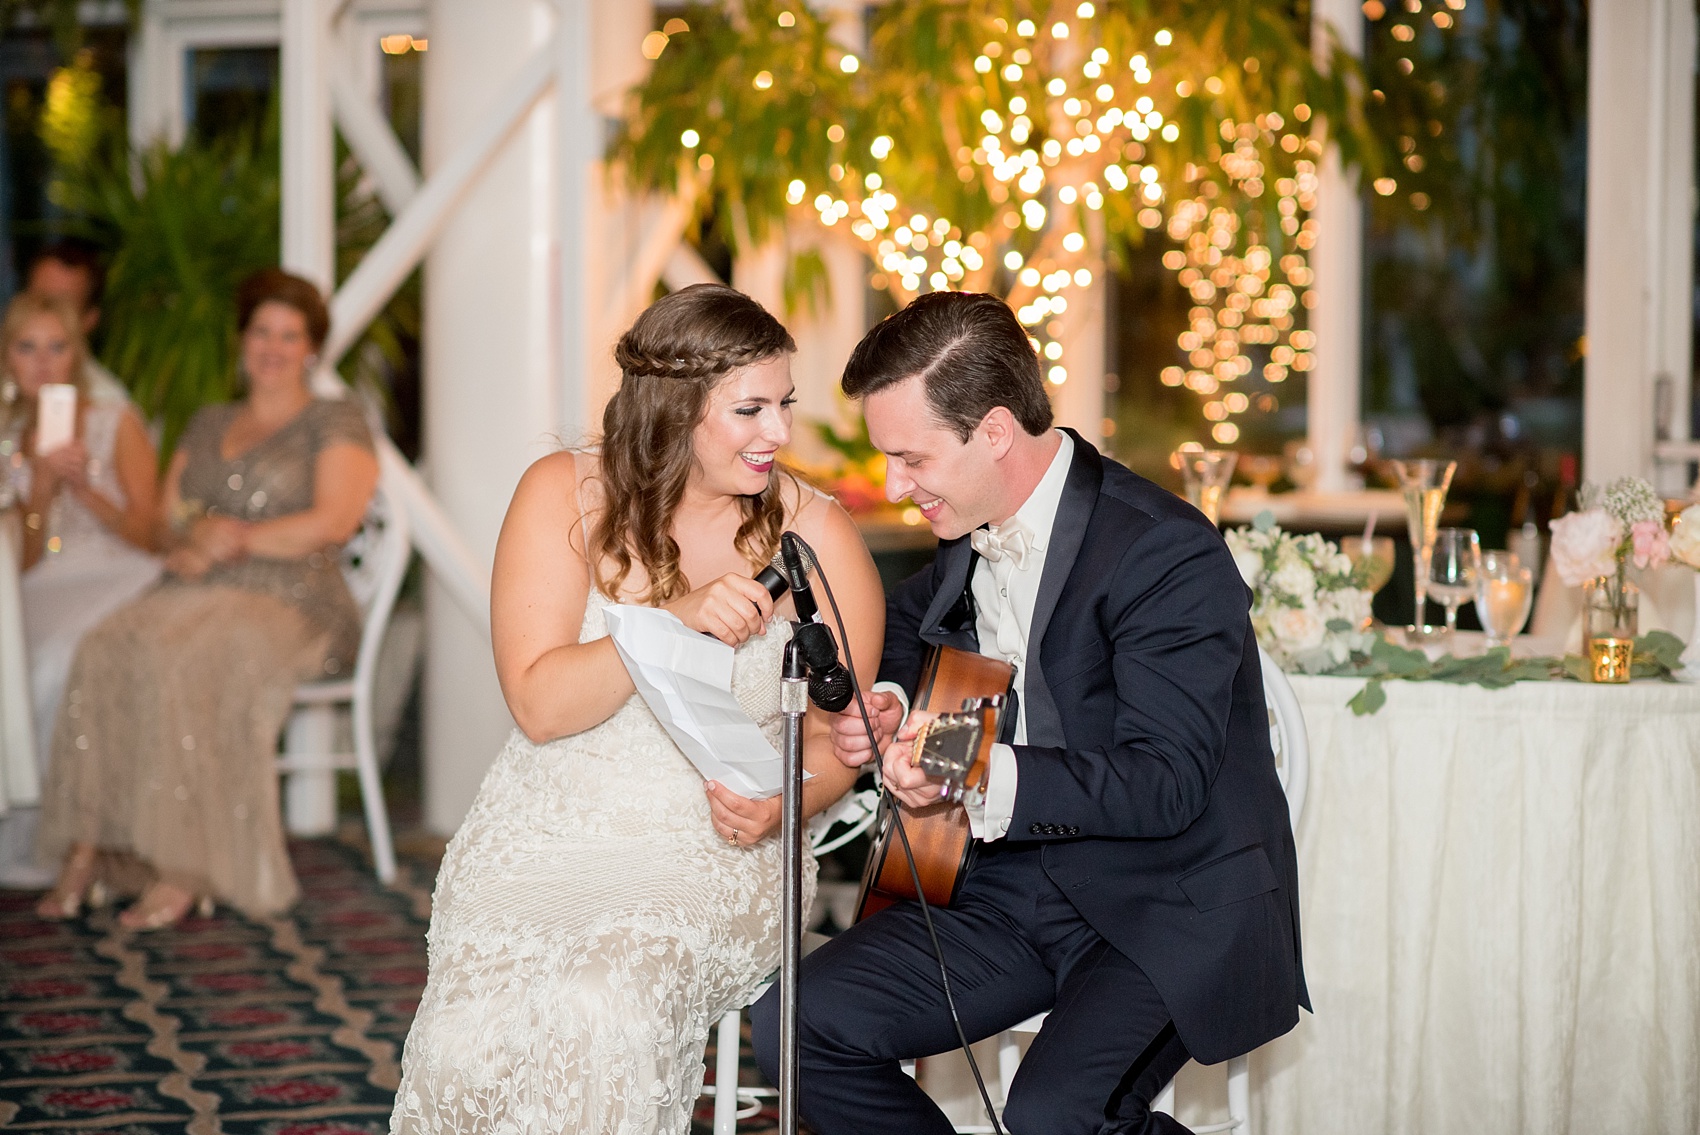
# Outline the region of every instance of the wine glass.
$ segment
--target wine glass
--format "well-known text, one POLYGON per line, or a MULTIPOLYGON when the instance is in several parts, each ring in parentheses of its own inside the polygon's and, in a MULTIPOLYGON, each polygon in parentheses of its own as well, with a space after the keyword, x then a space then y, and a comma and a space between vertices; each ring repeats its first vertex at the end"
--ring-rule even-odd
POLYGON ((1394 568, 1394 549, 1393 538, 1386 536, 1372 536, 1367 547, 1363 536, 1349 536, 1341 538, 1340 549, 1352 563, 1355 582, 1364 589, 1376 594, 1390 581, 1394 568))
POLYGON ((1489 550, 1481 553, 1481 568, 1474 600, 1479 619, 1486 632, 1489 646, 1507 645, 1520 632, 1530 613, 1533 595, 1533 573, 1531 568, 1523 567, 1516 553, 1500 550, 1489 550))
POLYGON ((1238 469, 1251 482, 1252 490, 1261 495, 1267 495, 1275 482, 1281 477, 1283 469, 1282 458, 1272 455, 1243 454, 1239 459, 1238 469))
POLYGON ((1203 513, 1213 525, 1218 524, 1221 499, 1231 479, 1238 455, 1234 451, 1206 450, 1194 442, 1180 447, 1175 455, 1182 473, 1186 499, 1203 513))
POLYGON ((1456 632, 1457 607, 1475 596, 1481 568, 1481 552, 1478 534, 1471 528, 1442 528, 1437 530, 1429 554, 1428 591, 1445 607, 1446 633, 1449 637, 1456 632))
POLYGON ((1404 495, 1414 563, 1414 624, 1411 629, 1412 636, 1419 640, 1430 630, 1425 624, 1427 594, 1429 590, 1430 560, 1434 547, 1439 520, 1456 466, 1455 462, 1430 459, 1416 459, 1391 462, 1404 495))

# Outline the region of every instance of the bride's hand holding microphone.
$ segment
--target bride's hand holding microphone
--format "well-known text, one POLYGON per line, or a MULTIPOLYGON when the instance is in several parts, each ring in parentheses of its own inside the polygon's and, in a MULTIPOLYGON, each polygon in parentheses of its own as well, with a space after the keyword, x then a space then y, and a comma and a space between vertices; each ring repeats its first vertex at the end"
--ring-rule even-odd
POLYGON ((748 576, 728 573, 663 606, 687 626, 735 647, 755 635, 765 635, 768 622, 774 613, 774 598, 763 584, 748 576))

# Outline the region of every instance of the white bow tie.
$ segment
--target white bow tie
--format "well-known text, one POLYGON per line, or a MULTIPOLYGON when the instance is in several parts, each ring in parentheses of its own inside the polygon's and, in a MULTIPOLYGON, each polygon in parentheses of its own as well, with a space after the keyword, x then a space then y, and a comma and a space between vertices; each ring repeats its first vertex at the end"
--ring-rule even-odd
POLYGON ((970 533, 971 547, 988 561, 996 563, 1008 558, 1016 570, 1025 570, 1032 547, 1032 534, 1020 521, 1012 520, 1000 526, 996 532, 986 529, 976 529, 970 533))

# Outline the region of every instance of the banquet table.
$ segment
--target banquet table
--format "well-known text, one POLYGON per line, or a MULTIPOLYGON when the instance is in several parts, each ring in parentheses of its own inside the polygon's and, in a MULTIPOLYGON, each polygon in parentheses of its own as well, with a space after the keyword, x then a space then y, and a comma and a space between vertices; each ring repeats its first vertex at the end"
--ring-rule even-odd
POLYGON ((1438 683, 1388 682, 1386 706, 1362 718, 1344 707, 1362 681, 1342 678, 1294 677, 1310 738, 1310 791, 1298 833, 1304 959, 1315 1013, 1252 1057, 1253 1116, 1262 1135, 1460 1132, 1651 1135, 1700 1129, 1700 686, 1654 682, 1600 687, 1569 682, 1525 683, 1502 691, 1438 683))

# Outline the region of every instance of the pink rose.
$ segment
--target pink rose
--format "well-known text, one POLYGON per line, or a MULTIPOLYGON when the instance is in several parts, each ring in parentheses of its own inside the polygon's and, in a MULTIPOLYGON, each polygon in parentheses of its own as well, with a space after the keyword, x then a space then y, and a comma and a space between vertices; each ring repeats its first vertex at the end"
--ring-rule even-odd
POLYGON ((1591 579, 1617 573, 1617 553, 1624 537, 1620 522, 1599 507, 1570 513, 1552 522, 1550 528, 1552 536, 1551 553, 1554 565, 1562 581, 1568 586, 1579 586, 1591 579))
POLYGON ((1669 535, 1661 521, 1643 520, 1634 524, 1630 530, 1633 543, 1633 562, 1637 568, 1657 570, 1670 560, 1670 544, 1669 535))

